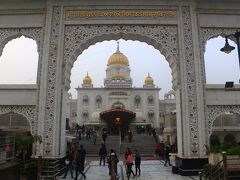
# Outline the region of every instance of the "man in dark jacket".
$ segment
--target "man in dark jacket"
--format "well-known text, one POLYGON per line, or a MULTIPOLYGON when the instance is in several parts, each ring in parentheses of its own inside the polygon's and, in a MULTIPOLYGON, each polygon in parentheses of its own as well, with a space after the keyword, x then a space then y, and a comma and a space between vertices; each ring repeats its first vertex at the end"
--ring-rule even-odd
POLYGON ((137 172, 139 172, 139 175, 138 176, 140 176, 141 171, 140 167, 141 163, 141 158, 140 154, 138 150, 135 150, 135 175, 137 176, 137 172))
POLYGON ((103 161, 103 165, 105 166, 105 158, 107 155, 107 150, 105 145, 103 143, 99 151, 100 160, 100 164, 99 162, 100 166, 102 161, 103 161))
POLYGON ((168 166, 167 165, 168 162, 169 166, 171 166, 170 161, 170 154, 169 156, 170 150, 170 146, 168 145, 166 145, 165 150, 165 161, 164 166, 168 166))
POLYGON ((78 151, 76 155, 76 160, 75 158, 76 163, 76 167, 75 171, 76 175, 75 180, 77 180, 78 176, 78 172, 80 172, 84 178, 85 179, 86 179, 86 175, 83 173, 84 169, 85 158, 86 152, 84 148, 83 149, 83 145, 80 145, 80 149, 78 151))
POLYGON ((64 176, 61 178, 66 178, 67 174, 68 174, 68 170, 70 170, 72 179, 73 177, 73 163, 72 165, 73 157, 73 153, 68 151, 67 150, 66 155, 65 161, 66 167, 65 166, 64 176))

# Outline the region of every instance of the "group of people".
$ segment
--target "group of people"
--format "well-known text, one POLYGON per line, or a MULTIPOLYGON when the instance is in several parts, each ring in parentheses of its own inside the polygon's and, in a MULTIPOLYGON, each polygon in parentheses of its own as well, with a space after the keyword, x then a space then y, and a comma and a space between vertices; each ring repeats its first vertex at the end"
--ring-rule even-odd
MULTIPOLYGON (((75 128, 75 136, 79 142, 82 138, 82 136, 85 136, 86 138, 86 140, 92 140, 92 141, 95 146, 97 139, 97 133, 95 129, 90 127, 84 126, 85 125, 81 126, 77 125, 75 128)), ((102 138, 106 140, 106 136, 105 138, 102 138)))
POLYGON ((64 176, 61 178, 66 178, 67 175, 69 170, 70 170, 71 176, 71 178, 74 178, 76 180, 77 180, 78 176, 78 173, 82 174, 82 175, 86 180, 86 175, 84 173, 84 167, 85 161, 86 151, 83 146, 84 145, 80 145, 80 148, 76 147, 78 146, 73 146, 70 151, 67 151, 66 153, 65 164, 66 168, 65 166, 64 176), (75 168, 75 178, 73 176, 73 171, 75 168))
MULTIPOLYGON (((63 178, 66 178, 68 172, 70 169, 71 177, 73 178, 73 171, 75 168, 75 180, 77 180, 79 172, 86 180, 86 176, 84 173, 84 165, 85 161, 86 151, 82 145, 79 146, 80 148, 76 145, 72 147, 70 151, 67 151, 65 161, 66 166, 63 178)), ((108 157, 108 154, 107 149, 105 145, 105 143, 102 143, 100 148, 99 151, 99 155, 100 159, 99 163, 100 167, 101 165, 105 166, 106 162, 108 163, 109 173, 111 180, 114 179, 113 180, 117 179, 118 174, 117 169, 117 165, 119 161, 118 157, 115 151, 116 150, 111 149, 108 157)), ((140 154, 138 150, 135 150, 135 154, 134 155, 130 148, 127 148, 125 152, 125 157, 124 161, 126 172, 127 177, 129 180, 132 174, 133 178, 136 176, 140 176, 141 172, 141 167, 140 169, 141 162, 141 158, 140 154), (133 165, 135 165, 135 174, 132 169, 133 165)), ((169 157, 170 149, 169 145, 162 142, 157 145, 156 149, 156 153, 164 159, 165 161, 164 165, 167 166, 167 163, 170 167, 171 166, 169 157)))
POLYGON ((141 171, 140 166, 141 162, 141 158, 140 154, 138 150, 135 150, 135 159, 132 152, 130 148, 127 148, 125 152, 125 162, 127 178, 129 179, 132 173, 134 179, 135 176, 140 176, 141 171), (135 163, 135 173, 133 172, 132 167, 135 163))

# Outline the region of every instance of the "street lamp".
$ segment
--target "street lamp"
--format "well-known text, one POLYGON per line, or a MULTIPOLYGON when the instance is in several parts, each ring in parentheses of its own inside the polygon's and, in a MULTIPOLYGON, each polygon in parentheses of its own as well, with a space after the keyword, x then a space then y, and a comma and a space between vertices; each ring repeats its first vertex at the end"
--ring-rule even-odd
MULTIPOLYGON (((229 46, 228 39, 230 37, 235 37, 236 39, 238 52, 239 68, 240 71, 240 31, 236 31, 236 33, 234 34, 232 34, 225 36, 225 46, 219 50, 221 50, 221 51, 226 53, 228 54, 233 50, 236 48, 234 47, 230 45, 229 46)), ((239 82, 240 84, 240 80, 239 78, 239 82)))
POLYGON ((116 116, 115 123, 118 127, 119 129, 119 153, 121 149, 121 126, 120 128, 121 124, 121 118, 117 117, 116 116))

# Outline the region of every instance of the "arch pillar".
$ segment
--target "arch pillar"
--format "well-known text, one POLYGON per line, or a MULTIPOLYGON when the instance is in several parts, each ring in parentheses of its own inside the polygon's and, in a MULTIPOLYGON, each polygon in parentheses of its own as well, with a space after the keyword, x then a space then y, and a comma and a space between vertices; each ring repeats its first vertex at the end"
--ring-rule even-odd
POLYGON ((204 152, 205 136, 203 132, 205 128, 204 117, 204 107, 203 84, 203 78, 201 74, 200 58, 200 54, 198 40, 198 34, 192 33, 197 31, 196 15, 194 14, 194 10, 188 6, 182 6, 180 9, 181 13, 180 22, 180 36, 179 34, 180 42, 180 47, 185 47, 180 49, 180 61, 181 83, 180 87, 176 92, 177 121, 178 148, 178 156, 182 158, 204 158, 205 156, 204 152))
POLYGON ((44 41, 43 52, 43 63, 41 73, 41 79, 39 99, 39 107, 38 122, 39 120, 38 132, 40 132, 42 136, 43 142, 40 146, 40 151, 39 149, 38 155, 40 155, 44 158, 59 158, 65 155, 65 147, 65 126, 62 130, 65 120, 62 116, 63 102, 63 97, 66 93, 63 88, 62 83, 62 72, 63 40, 63 6, 50 6, 49 4, 47 11, 46 20, 44 41), (61 144, 64 144, 62 147, 61 144))

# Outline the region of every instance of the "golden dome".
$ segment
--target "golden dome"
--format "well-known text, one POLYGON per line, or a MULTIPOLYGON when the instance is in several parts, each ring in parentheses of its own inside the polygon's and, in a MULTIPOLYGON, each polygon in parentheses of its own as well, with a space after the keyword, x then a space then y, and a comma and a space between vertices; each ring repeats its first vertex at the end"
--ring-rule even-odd
POLYGON ((83 82, 83 84, 92 84, 92 80, 88 74, 84 77, 83 82))
POLYGON ((114 73, 113 75, 112 73, 112 78, 121 79, 125 79, 126 77, 126 76, 118 73, 114 73))
POLYGON ((119 43, 118 41, 117 51, 113 54, 112 54, 108 60, 107 66, 113 65, 114 66, 129 66, 128 58, 122 53, 119 51, 119 43))
POLYGON ((145 79, 145 85, 153 85, 154 80, 153 79, 150 75, 149 73, 148 75, 145 79))

